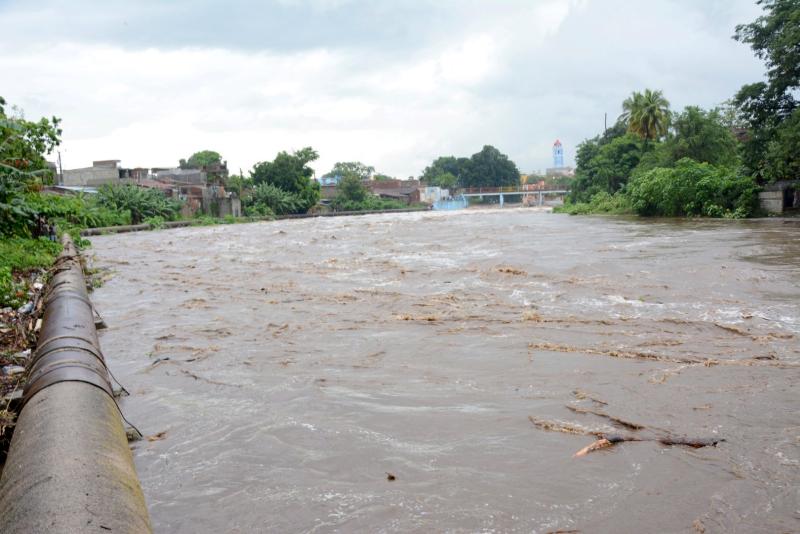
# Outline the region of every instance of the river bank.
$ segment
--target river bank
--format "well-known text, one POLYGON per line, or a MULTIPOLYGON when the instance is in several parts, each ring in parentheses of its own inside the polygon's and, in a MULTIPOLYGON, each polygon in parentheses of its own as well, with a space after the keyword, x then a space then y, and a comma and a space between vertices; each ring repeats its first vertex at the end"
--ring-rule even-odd
POLYGON ((620 531, 688 531, 696 524, 710 530, 788 530, 792 524, 800 458, 793 431, 800 328, 800 254, 794 228, 776 221, 674 220, 582 218, 505 208, 462 212, 394 214, 194 228, 93 238, 94 263, 115 273, 92 297, 109 326, 100 339, 115 375, 131 392, 122 407, 144 434, 160 438, 135 444, 134 456, 156 529, 173 531, 273 529, 283 531, 381 530, 620 531), (623 443, 576 459, 571 456, 596 438, 543 430, 529 419, 570 425, 585 433, 617 431, 647 437, 654 427, 673 436, 725 439, 715 447, 694 448, 650 442, 623 443), (648 428, 631 431, 595 412, 648 428))

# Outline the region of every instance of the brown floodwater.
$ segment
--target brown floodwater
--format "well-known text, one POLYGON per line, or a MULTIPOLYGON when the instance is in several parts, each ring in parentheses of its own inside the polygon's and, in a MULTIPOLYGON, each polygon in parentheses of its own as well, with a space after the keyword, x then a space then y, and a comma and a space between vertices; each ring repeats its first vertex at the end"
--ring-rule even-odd
POLYGON ((111 278, 91 296, 108 325, 100 337, 111 370, 132 394, 120 402, 127 417, 150 438, 131 445, 156 532, 216 532, 798 532, 800 519, 800 220, 708 221, 573 217, 522 209, 309 219, 93 237, 94 266, 110 269, 111 278), (596 439, 594 433, 614 433, 643 439, 572 457, 596 439), (715 447, 694 448, 658 442, 666 436, 723 440, 715 447))

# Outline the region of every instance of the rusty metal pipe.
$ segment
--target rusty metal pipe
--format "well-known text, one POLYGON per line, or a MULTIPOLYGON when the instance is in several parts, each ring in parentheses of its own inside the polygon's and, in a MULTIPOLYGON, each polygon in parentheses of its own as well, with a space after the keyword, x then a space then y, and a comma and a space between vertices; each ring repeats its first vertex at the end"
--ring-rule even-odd
POLYGON ((79 254, 67 235, 45 298, 45 312, 36 352, 29 368, 29 379, 23 395, 23 407, 17 422, 9 453, 0 481, 0 533, 53 532, 151 532, 149 517, 118 408, 113 398, 109 376, 96 334, 93 312, 87 293, 79 254))

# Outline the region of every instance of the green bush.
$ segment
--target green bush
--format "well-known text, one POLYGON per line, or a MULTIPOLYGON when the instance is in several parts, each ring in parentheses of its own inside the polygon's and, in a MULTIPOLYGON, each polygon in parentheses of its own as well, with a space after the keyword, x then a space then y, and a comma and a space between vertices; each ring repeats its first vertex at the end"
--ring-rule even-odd
POLYGON ((331 206, 337 211, 366 211, 396 209, 406 209, 410 207, 406 202, 390 199, 383 199, 373 195, 369 195, 363 201, 347 200, 340 198, 335 199, 331 206))
POLYGON ((193 219, 192 224, 196 226, 202 226, 213 225, 217 224, 217 219, 207 215, 199 214, 193 219))
POLYGON ((62 229, 72 226, 82 228, 92 228, 130 224, 131 218, 130 211, 113 209, 98 203, 97 199, 89 195, 81 194, 64 196, 52 194, 31 193, 25 196, 25 202, 36 214, 44 216, 48 221, 53 222, 62 229))
POLYGON ((160 229, 164 228, 165 219, 159 215, 154 217, 150 217, 144 220, 143 223, 149 225, 151 230, 160 229))
POLYGON ((758 187, 752 178, 736 174, 727 168, 715 166, 685 158, 676 163, 675 168, 656 168, 636 176, 629 182, 626 192, 635 211, 640 215, 660 216, 750 217, 756 213, 758 205, 757 195, 758 187))
POLYGON ((613 195, 603 191, 593 195, 588 202, 566 203, 562 206, 555 207, 553 212, 562 213, 567 213, 571 215, 598 214, 615 214, 617 215, 634 213, 629 199, 624 193, 620 192, 613 195))
POLYGON ((160 190, 144 188, 133 185, 106 185, 101 187, 97 195, 97 204, 119 213, 129 212, 131 224, 139 224, 147 218, 156 217, 161 217, 166 220, 174 220, 178 215, 183 204, 179 201, 165 196, 160 190))
POLYGON ((244 213, 248 216, 262 216, 281 215, 303 211, 305 204, 303 200, 295 194, 286 191, 274 185, 267 183, 260 183, 252 189, 248 195, 244 198, 244 213))

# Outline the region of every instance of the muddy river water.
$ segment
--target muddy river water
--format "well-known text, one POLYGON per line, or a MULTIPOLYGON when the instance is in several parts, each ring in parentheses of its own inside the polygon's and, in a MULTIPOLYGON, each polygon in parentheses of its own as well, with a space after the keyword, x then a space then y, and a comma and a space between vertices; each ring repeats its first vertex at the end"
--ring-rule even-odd
POLYGON ((664 221, 566 216, 523 209, 417 213, 295 220, 93 237, 94 266, 109 269, 110 279, 91 296, 108 325, 100 337, 111 370, 132 394, 121 401, 126 417, 151 438, 133 444, 135 461, 157 532, 796 532, 800 522, 800 221, 664 221), (614 433, 643 439, 572 457, 598 438, 592 433, 614 433), (696 448, 659 442, 665 436, 723 440, 715 446, 696 448))

